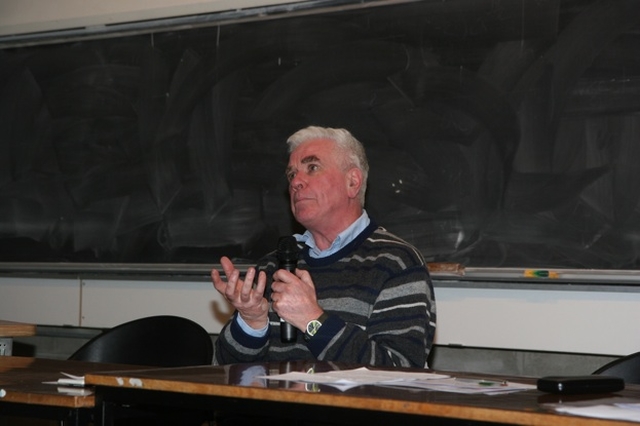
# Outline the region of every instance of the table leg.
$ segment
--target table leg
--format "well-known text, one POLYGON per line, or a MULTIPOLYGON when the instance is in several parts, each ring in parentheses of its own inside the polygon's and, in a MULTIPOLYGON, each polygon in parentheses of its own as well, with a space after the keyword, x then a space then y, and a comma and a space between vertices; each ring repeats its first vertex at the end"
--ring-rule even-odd
POLYGON ((95 405, 98 409, 95 412, 94 426, 114 426, 114 410, 115 404, 113 403, 103 401, 99 401, 99 405, 95 405))

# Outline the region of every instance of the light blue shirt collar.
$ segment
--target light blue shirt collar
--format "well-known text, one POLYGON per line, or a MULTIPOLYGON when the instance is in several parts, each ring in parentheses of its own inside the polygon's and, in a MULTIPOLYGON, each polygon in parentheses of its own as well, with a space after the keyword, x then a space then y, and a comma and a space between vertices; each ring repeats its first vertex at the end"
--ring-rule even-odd
POLYGON ((339 251, 356 238, 370 223, 370 219, 366 211, 364 209, 362 215, 347 228, 339 234, 328 249, 324 250, 320 250, 317 246, 312 234, 307 230, 304 234, 295 234, 294 236, 298 242, 301 242, 310 247, 309 253, 312 258, 325 258, 339 251))

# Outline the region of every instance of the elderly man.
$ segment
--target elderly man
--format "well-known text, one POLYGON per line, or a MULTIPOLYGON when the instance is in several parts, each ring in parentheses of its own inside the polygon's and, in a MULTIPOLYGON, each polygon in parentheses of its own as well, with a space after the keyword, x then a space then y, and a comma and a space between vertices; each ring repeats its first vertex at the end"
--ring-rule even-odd
POLYGON ((256 268, 249 268, 243 278, 230 260, 223 256, 221 263, 226 282, 215 268, 211 273, 214 286, 237 311, 217 339, 214 363, 223 364, 242 362, 302 360, 337 361, 367 365, 424 367, 433 341, 436 319, 433 289, 424 259, 414 247, 375 224, 363 208, 369 167, 364 148, 347 130, 316 127, 308 127, 293 134, 287 141, 290 153, 286 174, 288 180, 291 209, 295 218, 307 231, 301 235, 295 235, 301 253, 294 271, 279 267, 275 251, 262 259, 256 268), (299 330, 295 342, 283 342, 280 336, 281 320, 299 330))

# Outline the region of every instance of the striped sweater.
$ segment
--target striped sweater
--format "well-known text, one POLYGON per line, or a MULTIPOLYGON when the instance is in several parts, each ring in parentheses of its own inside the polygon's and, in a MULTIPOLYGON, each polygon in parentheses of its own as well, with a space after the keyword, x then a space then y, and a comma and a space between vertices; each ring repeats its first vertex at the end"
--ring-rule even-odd
MULTIPOLYGON (((423 258, 416 249, 396 236, 372 223, 360 235, 340 251, 326 258, 316 259, 309 256, 307 247, 302 248, 298 267, 309 271, 315 285, 319 305, 329 315, 315 336, 306 341, 302 332, 298 332, 297 343, 282 343, 280 339, 280 322, 275 312, 269 311, 269 331, 264 338, 252 337, 243 332, 234 318, 226 324, 216 342, 214 363, 221 364, 245 362, 309 360, 336 361, 368 365, 425 367, 435 333, 436 315, 433 287, 423 258)), ((258 269, 264 270, 270 278, 278 265, 275 252, 266 256, 258 265, 258 269)))

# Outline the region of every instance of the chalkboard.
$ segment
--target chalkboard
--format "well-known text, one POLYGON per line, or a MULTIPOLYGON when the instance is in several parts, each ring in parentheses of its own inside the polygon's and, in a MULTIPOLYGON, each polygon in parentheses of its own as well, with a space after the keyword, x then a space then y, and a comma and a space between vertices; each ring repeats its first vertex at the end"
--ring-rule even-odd
POLYGON ((616 269, 633 269, 640 266, 640 12, 637 0, 557 1, 438 0, 424 1, 188 29, 0 50, 0 262, 215 263, 222 254, 253 261, 276 246, 278 236, 299 231, 289 211, 284 177, 286 136, 310 124, 347 128, 365 144, 372 165, 366 207, 378 223, 417 246, 429 261, 449 261, 477 267, 523 266, 616 269))

